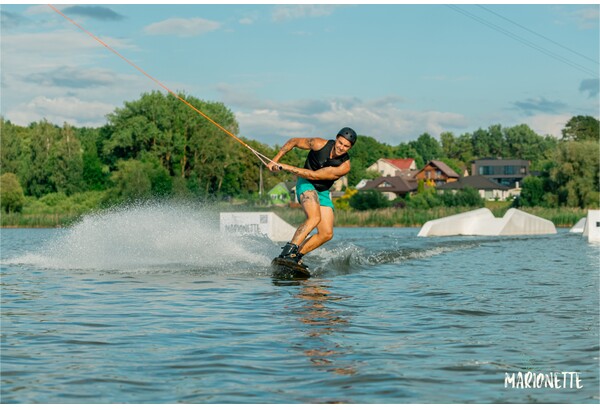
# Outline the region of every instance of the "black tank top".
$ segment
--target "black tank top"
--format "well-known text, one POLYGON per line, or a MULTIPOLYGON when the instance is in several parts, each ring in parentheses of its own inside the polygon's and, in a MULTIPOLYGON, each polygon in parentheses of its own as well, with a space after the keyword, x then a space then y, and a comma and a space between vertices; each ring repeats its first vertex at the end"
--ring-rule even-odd
MULTIPOLYGON (((330 155, 335 144, 335 140, 329 140, 322 149, 315 151, 311 150, 306 159, 304 166, 305 169, 316 171, 322 168, 331 166, 337 167, 350 159, 349 155, 346 153, 339 157, 334 158, 330 158, 330 155)), ((309 180, 313 185, 317 191, 321 192, 330 189, 335 180, 309 180)))

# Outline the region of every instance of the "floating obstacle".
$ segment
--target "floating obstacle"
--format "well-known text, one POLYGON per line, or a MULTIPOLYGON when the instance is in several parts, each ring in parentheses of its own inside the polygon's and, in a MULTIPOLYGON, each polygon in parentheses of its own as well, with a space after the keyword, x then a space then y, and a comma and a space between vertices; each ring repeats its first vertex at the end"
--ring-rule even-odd
POLYGON ((501 218, 496 218, 488 208, 482 208, 476 210, 430 221, 424 224, 418 235, 420 237, 469 235, 480 236, 536 235, 553 234, 557 233, 555 226, 551 221, 538 217, 516 209, 511 209, 501 218))
POLYGON ((296 229, 272 212, 220 212, 220 228, 221 232, 252 236, 265 236, 275 242, 286 242, 290 240, 295 233, 296 229))
POLYGON ((569 232, 572 233, 584 234, 583 233, 587 222, 587 218, 585 217, 583 218, 582 218, 571 228, 569 232))
POLYGON ((585 226, 583 230, 583 236, 588 238, 588 242, 600 242, 600 210, 588 210, 587 218, 586 218, 585 226))

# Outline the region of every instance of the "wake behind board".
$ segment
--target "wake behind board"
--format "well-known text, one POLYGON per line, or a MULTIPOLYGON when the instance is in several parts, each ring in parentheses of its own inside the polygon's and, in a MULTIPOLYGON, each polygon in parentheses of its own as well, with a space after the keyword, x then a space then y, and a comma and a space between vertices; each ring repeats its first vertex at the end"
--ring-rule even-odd
POLYGON ((278 278, 291 279, 303 279, 311 277, 310 271, 306 268, 301 266, 296 263, 278 257, 273 260, 271 264, 273 275, 278 278))

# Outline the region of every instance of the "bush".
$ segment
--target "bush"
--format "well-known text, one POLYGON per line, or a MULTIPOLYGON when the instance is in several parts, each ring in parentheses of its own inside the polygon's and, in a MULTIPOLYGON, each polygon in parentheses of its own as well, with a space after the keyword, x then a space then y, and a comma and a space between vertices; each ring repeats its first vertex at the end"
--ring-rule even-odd
POLYGON ((542 179, 534 176, 527 176, 523 181, 522 188, 518 202, 519 206, 536 206, 544 204, 544 188, 542 179))
POLYGON ((484 199, 480 196, 478 191, 471 187, 466 187, 459 191, 454 195, 454 206, 481 207, 485 205, 484 199))
POLYGON ((20 212, 22 209, 25 202, 25 197, 21 186, 15 174, 11 173, 5 173, 0 178, 0 206, 2 210, 9 213, 12 212, 20 212))
POLYGON ((350 198, 349 203, 352 208, 358 210, 367 210, 374 209, 385 208, 390 206, 390 202, 381 192, 377 191, 366 191, 357 193, 350 198))

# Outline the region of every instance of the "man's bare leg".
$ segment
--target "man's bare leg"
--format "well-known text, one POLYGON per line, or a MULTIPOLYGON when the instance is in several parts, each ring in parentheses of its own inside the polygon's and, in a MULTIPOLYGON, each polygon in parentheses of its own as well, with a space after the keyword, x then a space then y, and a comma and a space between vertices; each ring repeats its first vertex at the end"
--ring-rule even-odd
POLYGON ((321 220, 321 211, 317 191, 310 190, 300 194, 300 202, 307 217, 307 218, 297 229, 291 241, 292 244, 300 245, 307 237, 314 228, 318 226, 321 220))
POLYGON ((333 238, 334 215, 334 211, 331 207, 320 206, 320 221, 316 227, 318 232, 307 240, 300 248, 300 252, 303 254, 310 252, 333 238))

